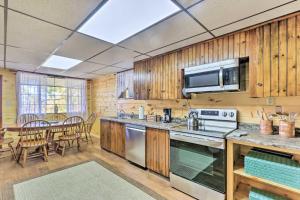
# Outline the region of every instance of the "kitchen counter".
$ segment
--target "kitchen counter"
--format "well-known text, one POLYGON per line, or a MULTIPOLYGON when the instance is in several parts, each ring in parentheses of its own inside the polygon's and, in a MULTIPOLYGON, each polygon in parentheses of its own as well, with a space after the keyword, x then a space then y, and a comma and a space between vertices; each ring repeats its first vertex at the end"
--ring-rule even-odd
POLYGON ((253 143, 253 144, 269 146, 285 149, 300 151, 300 138, 298 134, 297 137, 293 138, 284 138, 278 135, 279 134, 271 135, 266 135, 260 134, 259 130, 255 129, 251 130, 251 129, 247 130, 243 129, 236 129, 238 130, 232 132, 232 133, 226 136, 227 140, 233 140, 243 142, 253 143))
MULTIPOLYGON (((201 130, 196 130, 198 131, 193 130, 189 130, 187 127, 186 122, 180 122, 182 123, 176 122, 169 123, 155 122, 151 121, 141 120, 135 118, 131 119, 126 118, 108 117, 102 117, 99 119, 103 120, 107 120, 111 121, 116 122, 127 124, 131 124, 144 126, 146 127, 160 129, 164 130, 181 132, 185 133, 198 134, 204 135, 209 134, 209 136, 218 137, 220 137, 220 135, 221 134, 214 131, 208 132, 210 131, 206 131, 201 133, 200 134, 201 130)), ((223 136, 223 135, 221 136, 222 138, 223 136)))
POLYGON ((107 120, 122 123, 126 124, 130 124, 139 125, 151 128, 161 129, 166 130, 170 130, 175 127, 178 126, 183 125, 179 123, 169 123, 155 122, 143 120, 135 119, 130 119, 114 117, 102 117, 99 119, 103 120, 107 120))

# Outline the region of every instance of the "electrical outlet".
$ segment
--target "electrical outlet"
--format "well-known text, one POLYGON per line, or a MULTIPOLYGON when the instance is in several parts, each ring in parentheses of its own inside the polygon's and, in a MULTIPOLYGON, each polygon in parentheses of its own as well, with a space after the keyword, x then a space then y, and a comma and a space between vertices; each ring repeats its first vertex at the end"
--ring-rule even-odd
POLYGON ((282 106, 276 106, 275 109, 275 113, 277 114, 282 113, 282 106))
POLYGON ((268 97, 266 100, 266 104, 270 106, 270 105, 274 105, 274 98, 272 97, 268 97))

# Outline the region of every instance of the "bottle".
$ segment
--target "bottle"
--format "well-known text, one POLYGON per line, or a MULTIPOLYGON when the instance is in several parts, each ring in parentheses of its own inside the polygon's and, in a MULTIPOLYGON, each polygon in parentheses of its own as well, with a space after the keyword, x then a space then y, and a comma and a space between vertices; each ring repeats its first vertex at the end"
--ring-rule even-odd
POLYGON ((139 108, 139 119, 142 119, 140 120, 144 119, 144 108, 145 107, 141 106, 139 108))

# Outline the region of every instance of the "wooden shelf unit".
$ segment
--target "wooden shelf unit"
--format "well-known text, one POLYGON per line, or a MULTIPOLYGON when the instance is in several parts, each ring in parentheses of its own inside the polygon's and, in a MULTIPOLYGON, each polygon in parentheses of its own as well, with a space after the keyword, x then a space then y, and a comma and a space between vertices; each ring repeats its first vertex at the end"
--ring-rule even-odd
POLYGON ((289 199, 296 200, 300 199, 300 190, 268 180, 254 176, 245 173, 242 159, 235 159, 237 153, 241 152, 245 153, 242 149, 246 149, 250 150, 249 146, 250 147, 257 147, 269 150, 279 151, 281 152, 288 153, 296 155, 300 155, 300 151, 294 151, 290 149, 283 149, 276 147, 260 145, 257 145, 253 143, 244 142, 235 140, 228 140, 227 145, 227 200, 248 200, 249 192, 252 186, 256 188, 271 192, 279 195, 288 197, 289 199))

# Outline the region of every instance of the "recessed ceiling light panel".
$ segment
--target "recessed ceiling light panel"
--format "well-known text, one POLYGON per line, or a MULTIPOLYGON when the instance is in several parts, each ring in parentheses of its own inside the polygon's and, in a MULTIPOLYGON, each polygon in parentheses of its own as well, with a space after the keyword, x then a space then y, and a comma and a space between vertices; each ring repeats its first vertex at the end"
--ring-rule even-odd
POLYGON ((170 0, 109 0, 88 20, 80 27, 78 31, 87 35, 98 38, 102 40, 116 44, 123 40, 148 27, 163 19, 180 10, 181 9, 170 0))
POLYGON ((45 67, 60 69, 66 70, 71 68, 76 65, 82 62, 81 60, 74 59, 60 56, 54 55, 52 55, 40 66, 45 67))

